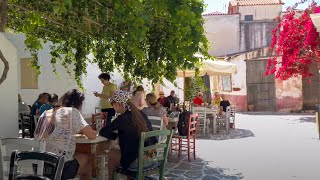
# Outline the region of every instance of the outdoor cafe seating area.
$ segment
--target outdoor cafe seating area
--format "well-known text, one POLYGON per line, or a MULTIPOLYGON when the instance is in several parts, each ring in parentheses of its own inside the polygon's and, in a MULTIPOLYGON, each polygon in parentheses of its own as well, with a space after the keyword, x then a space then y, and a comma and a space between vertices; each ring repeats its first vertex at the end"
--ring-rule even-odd
MULTIPOLYGON (((163 149, 158 151, 157 156, 151 161, 157 161, 156 165, 150 169, 151 175, 155 173, 156 177, 164 177, 164 168, 168 158, 177 158, 181 157, 183 151, 187 152, 189 162, 196 158, 196 136, 204 137, 210 134, 214 134, 221 133, 228 134, 230 128, 235 128, 235 106, 228 106, 226 116, 222 117, 218 116, 219 108, 216 106, 207 106, 203 103, 203 107, 193 107, 189 102, 185 102, 183 107, 193 113, 189 119, 189 125, 187 135, 183 136, 178 133, 179 114, 183 111, 174 111, 173 109, 168 111, 169 124, 165 127, 161 117, 151 116, 148 117, 153 125, 154 132, 149 132, 141 138, 146 138, 149 136, 157 136, 159 140, 158 145, 154 145, 154 148, 163 149)), ((56 167, 56 176, 61 176, 62 166, 64 159, 46 151, 45 143, 34 139, 32 134, 33 130, 32 121, 37 122, 39 116, 32 117, 22 112, 19 119, 20 137, 2 138, 0 143, 2 156, 1 163, 2 167, 1 172, 1 179, 13 179, 20 173, 30 176, 30 174, 42 175, 43 164, 41 160, 47 162, 49 158, 56 167), (23 151, 29 151, 24 154, 23 151), (25 162, 22 160, 29 160, 25 162)), ((110 148, 116 145, 118 141, 112 141, 98 135, 95 140, 90 140, 82 134, 76 134, 76 152, 89 154, 91 158, 92 167, 92 174, 94 178, 103 179, 108 179, 107 161, 110 148)), ((92 128, 98 132, 102 127, 106 126, 107 114, 101 111, 100 107, 96 107, 90 118, 85 118, 92 128)), ((142 172, 124 172, 119 168, 115 176, 119 173, 128 176, 142 176, 142 172)), ((143 153, 143 146, 141 147, 139 153, 143 153)), ((144 177, 149 173, 143 172, 144 177)), ((145 148, 150 149, 150 147, 144 147, 145 148)), ((141 139, 141 142, 145 141, 141 139)))

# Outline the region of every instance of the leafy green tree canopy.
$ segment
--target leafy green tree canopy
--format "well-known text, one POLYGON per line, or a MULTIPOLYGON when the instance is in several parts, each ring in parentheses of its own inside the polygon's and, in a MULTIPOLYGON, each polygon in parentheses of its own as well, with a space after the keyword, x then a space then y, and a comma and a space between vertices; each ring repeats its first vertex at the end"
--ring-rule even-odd
POLYGON ((111 72, 117 68, 127 80, 140 81, 145 78, 157 83, 164 77, 172 82, 176 77, 176 69, 191 69, 202 60, 193 56, 198 51, 207 57, 207 40, 204 33, 202 13, 204 9, 204 0, 6 0, 1 3, 1 11, 6 10, 6 15, 0 22, 6 21, 5 28, 18 32, 24 33, 26 37, 25 43, 28 49, 35 57, 33 64, 40 74, 40 68, 37 64, 37 51, 42 48, 42 42, 50 41, 54 44, 50 47, 51 62, 53 66, 60 60, 69 73, 73 74, 79 85, 81 85, 81 75, 86 73, 86 62, 97 63, 100 69, 105 72, 111 72), (95 56, 92 60, 88 59, 90 52, 95 56), (74 64, 72 71, 67 68, 74 64))

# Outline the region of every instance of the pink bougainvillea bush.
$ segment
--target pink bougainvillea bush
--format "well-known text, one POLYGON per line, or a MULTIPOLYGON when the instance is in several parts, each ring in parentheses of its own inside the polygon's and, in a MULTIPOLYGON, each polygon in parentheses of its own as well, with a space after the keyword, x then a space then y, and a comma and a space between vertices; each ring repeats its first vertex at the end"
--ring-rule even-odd
POLYGON ((276 55, 268 60, 268 65, 266 71, 266 75, 275 74, 275 77, 284 80, 294 76, 300 75, 304 78, 309 78, 314 75, 310 71, 310 66, 319 66, 320 62, 320 39, 319 34, 316 29, 310 17, 310 14, 320 13, 320 6, 316 2, 312 2, 310 6, 306 10, 302 11, 296 11, 295 9, 298 4, 305 2, 305 0, 303 0, 294 6, 287 9, 288 13, 280 17, 276 18, 279 22, 276 28, 272 32, 272 40, 270 48, 274 53, 276 55), (281 56, 283 58, 277 58, 281 56))

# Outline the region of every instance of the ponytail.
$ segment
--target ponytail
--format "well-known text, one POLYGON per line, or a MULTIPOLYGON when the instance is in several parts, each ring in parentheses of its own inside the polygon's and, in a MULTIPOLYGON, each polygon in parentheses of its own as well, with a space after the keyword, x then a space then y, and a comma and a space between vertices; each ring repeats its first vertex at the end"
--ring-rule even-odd
POLYGON ((131 110, 132 114, 132 121, 134 125, 137 129, 139 137, 141 134, 141 132, 147 132, 148 130, 146 123, 143 116, 142 115, 140 110, 129 100, 128 102, 127 100, 127 103, 129 106, 131 110))

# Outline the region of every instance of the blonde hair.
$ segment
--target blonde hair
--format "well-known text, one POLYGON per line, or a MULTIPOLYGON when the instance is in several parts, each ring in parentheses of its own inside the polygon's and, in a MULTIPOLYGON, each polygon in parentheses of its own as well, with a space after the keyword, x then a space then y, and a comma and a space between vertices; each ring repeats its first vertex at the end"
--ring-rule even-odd
POLYGON ((150 93, 146 95, 146 100, 150 105, 155 106, 156 109, 160 108, 161 105, 160 104, 157 100, 157 98, 155 94, 154 93, 150 93))

